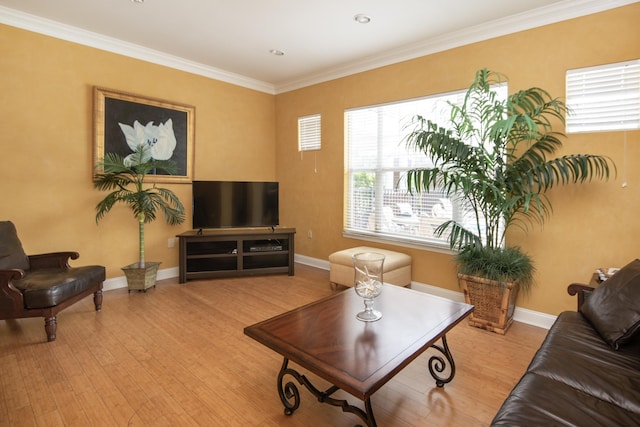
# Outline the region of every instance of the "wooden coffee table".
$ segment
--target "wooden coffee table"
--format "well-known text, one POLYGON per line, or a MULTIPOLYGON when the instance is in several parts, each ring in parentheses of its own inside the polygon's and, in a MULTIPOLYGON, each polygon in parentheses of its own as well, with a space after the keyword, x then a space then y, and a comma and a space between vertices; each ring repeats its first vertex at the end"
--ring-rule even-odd
POLYGON ((433 348, 440 353, 429 358, 428 368, 438 387, 442 387, 453 379, 455 372, 455 365, 444 334, 473 311, 473 306, 430 295, 425 293, 392 285, 385 285, 382 293, 375 301, 374 307, 382 312, 382 319, 374 322, 361 322, 354 316, 364 308, 362 300, 352 288, 245 328, 245 334, 284 356, 284 361, 278 376, 278 390, 285 414, 290 415, 300 406, 300 396, 298 388, 291 379, 285 383, 285 377, 289 376, 308 389, 321 402, 341 407, 343 411, 357 415, 370 427, 376 426, 370 399, 377 390, 428 348, 433 348), (331 387, 323 391, 318 389, 304 376, 289 366, 289 360, 331 383, 331 387), (365 405, 365 411, 331 395, 341 389, 362 400, 365 405), (441 345, 435 343, 441 340, 441 345))

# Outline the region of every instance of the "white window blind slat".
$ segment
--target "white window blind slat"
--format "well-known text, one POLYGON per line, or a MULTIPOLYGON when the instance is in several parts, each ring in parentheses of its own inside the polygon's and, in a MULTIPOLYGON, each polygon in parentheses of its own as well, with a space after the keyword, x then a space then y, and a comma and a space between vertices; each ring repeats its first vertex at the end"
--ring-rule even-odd
POLYGON ((625 62, 572 70, 567 71, 566 78, 567 104, 570 110, 566 123, 566 132, 568 133, 640 129, 640 60, 634 60, 625 62))
POLYGON ((300 117, 298 120, 298 135, 299 151, 321 150, 321 114, 309 115, 311 116, 300 117))

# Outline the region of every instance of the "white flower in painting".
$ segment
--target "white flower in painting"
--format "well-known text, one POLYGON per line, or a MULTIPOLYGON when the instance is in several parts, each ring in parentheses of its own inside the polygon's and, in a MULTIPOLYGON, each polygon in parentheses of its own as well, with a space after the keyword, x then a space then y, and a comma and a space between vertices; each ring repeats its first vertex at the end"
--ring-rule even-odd
POLYGON ((136 151, 139 146, 145 143, 149 140, 155 138, 156 130, 154 130, 153 122, 149 122, 146 126, 142 126, 139 121, 135 120, 133 126, 134 127, 122 123, 118 123, 125 136, 127 144, 132 151, 136 151))
MULTIPOLYGON (((134 121, 133 127, 123 123, 119 123, 120 128, 125 136, 127 144, 131 150, 135 152, 141 144, 149 149, 144 151, 145 155, 142 161, 144 163, 152 158, 158 160, 166 160, 170 159, 177 144, 172 124, 172 119, 168 119, 165 123, 158 126, 153 125, 152 121, 143 126, 138 120, 134 121)), ((132 164, 133 160, 130 155, 125 158, 125 164, 132 164)))
POLYGON ((172 119, 168 119, 164 124, 157 125, 157 138, 155 144, 154 143, 151 148, 152 158, 159 160, 167 160, 171 158, 176 147, 177 143, 172 124, 172 119))

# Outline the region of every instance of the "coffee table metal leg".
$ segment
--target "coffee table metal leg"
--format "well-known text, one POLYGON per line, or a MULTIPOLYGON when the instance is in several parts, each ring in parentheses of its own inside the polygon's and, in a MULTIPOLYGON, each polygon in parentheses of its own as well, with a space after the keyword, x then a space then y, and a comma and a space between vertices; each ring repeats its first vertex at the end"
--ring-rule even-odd
POLYGON ((299 407, 300 401, 300 397, 298 389, 293 382, 288 382, 283 385, 283 379, 286 374, 289 374, 295 377, 300 382, 297 372, 287 368, 289 359, 285 358, 278 376, 278 390, 279 396, 285 408, 284 411, 285 415, 291 415, 299 407))
POLYGON ((367 427, 377 427, 372 408, 370 398, 364 400, 366 412, 359 408, 351 405, 345 400, 335 399, 330 396, 341 388, 334 385, 324 391, 317 389, 306 377, 295 370, 288 367, 289 358, 285 358, 278 376, 278 391, 281 401, 284 406, 284 411, 285 415, 292 415, 298 408, 300 404, 300 396, 299 391, 295 383, 291 381, 284 383, 284 376, 289 375, 296 379, 299 384, 304 386, 317 398, 319 402, 340 407, 343 412, 347 412, 355 414, 365 422, 367 427))
POLYGON ((444 357, 437 355, 431 356, 428 363, 429 371, 435 380, 438 387, 444 387, 445 384, 451 382, 455 375, 455 364, 453 358, 446 341, 446 335, 442 335, 442 346, 434 344, 430 347, 439 351, 444 357), (440 374, 446 370, 448 361, 449 367, 449 376, 441 376, 440 374))
POLYGON ((377 425, 373 415, 373 412, 371 404, 370 398, 367 398, 364 403, 365 403, 366 414, 367 418, 363 418, 363 419, 367 424, 368 427, 377 427, 377 425))

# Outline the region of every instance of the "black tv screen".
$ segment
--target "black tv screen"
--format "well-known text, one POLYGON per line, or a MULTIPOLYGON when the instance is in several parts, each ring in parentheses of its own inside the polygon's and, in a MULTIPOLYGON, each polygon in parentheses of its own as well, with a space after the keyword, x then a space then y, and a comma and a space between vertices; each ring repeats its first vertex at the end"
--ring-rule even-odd
POLYGON ((212 228, 255 227, 271 227, 279 225, 279 186, 277 182, 208 181, 193 181, 193 229, 212 228))

